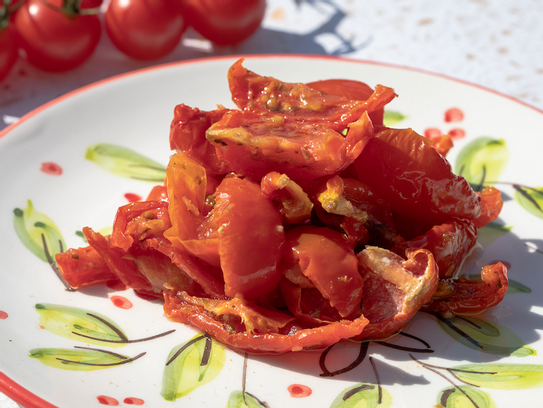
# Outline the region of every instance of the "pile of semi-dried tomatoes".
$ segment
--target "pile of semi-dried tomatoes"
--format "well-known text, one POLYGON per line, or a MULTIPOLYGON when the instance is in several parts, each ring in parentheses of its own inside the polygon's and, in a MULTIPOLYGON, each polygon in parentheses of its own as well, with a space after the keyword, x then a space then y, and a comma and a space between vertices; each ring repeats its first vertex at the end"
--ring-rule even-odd
POLYGON ((305 84, 284 82, 248 71, 239 59, 228 71, 228 81, 236 109, 201 110, 181 104, 176 107, 169 140, 174 153, 170 160, 164 185, 154 187, 146 201, 128 204, 118 209, 111 236, 103 236, 89 228, 83 229, 89 247, 69 250, 56 257, 64 278, 75 288, 118 279, 142 296, 165 299, 164 311, 170 319, 191 325, 232 347, 255 353, 277 353, 327 347, 343 339, 361 340, 386 338, 399 331, 420 309, 445 313, 477 312, 499 304, 508 288, 507 271, 502 262, 482 268, 480 281, 458 277, 458 267, 476 242, 478 229, 497 217, 503 204, 498 190, 489 187, 477 194, 463 178, 455 175, 445 157, 432 146, 433 142, 410 129, 394 129, 383 126, 384 107, 396 96, 394 90, 378 84, 374 90, 361 82, 346 80, 328 80, 305 84))

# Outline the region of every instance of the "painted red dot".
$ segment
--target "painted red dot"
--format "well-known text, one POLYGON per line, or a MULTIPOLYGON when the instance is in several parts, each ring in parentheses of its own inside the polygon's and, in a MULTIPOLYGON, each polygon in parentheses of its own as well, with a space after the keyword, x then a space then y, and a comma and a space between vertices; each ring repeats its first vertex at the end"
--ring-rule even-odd
POLYGON ((41 164, 41 168, 40 170, 44 173, 51 175, 61 175, 63 172, 62 168, 57 164, 52 162, 45 162, 41 164))
POLYGON ((110 288, 111 289, 118 291, 123 291, 128 289, 129 287, 119 280, 114 279, 106 282, 106 286, 110 288))
POLYGON ((130 398, 126 398, 122 401, 126 404, 133 405, 142 405, 145 403, 143 399, 132 397, 128 397, 130 398))
POLYGON ((460 128, 454 128, 450 130, 449 130, 448 134, 450 135, 452 139, 460 139, 464 138, 466 134, 464 130, 460 128))
POLYGON ((110 299, 116 307, 118 307, 124 309, 129 309, 133 307, 133 305, 129 300, 124 297, 120 296, 112 296, 110 299))
POLYGON ((97 398, 100 404, 104 405, 113 406, 118 406, 119 404, 119 402, 114 398, 108 396, 100 395, 96 397, 97 398))
POLYGON ((464 119, 464 115, 462 111, 458 108, 451 108, 447 110, 446 109, 444 116, 445 123, 446 122, 458 122, 463 120, 464 119))
POLYGON ((8 314, 5 312, 1 310, 0 311, 0 320, 3 320, 8 318, 8 314))
POLYGON ((310 396, 312 393, 312 389, 307 386, 299 384, 293 384, 288 387, 289 394, 290 392, 291 397, 296 398, 302 398, 310 396))
POLYGON ((427 128, 424 132, 424 136, 429 139, 434 139, 432 138, 438 137, 442 135, 442 132, 437 128, 427 128))
POLYGON ((141 201, 142 199, 142 197, 134 193, 127 193, 123 196, 130 202, 134 202, 141 201))

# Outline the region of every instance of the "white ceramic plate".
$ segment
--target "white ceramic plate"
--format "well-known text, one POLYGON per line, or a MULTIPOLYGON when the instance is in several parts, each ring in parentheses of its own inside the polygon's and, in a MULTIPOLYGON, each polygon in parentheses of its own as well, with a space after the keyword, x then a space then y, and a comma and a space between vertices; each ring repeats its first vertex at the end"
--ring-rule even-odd
MULTIPOLYGON (((88 225, 98 229, 111 225, 116 209, 127 202, 126 192, 144 197, 153 185, 112 175, 84 157, 87 148, 100 142, 125 146, 165 166, 169 156, 169 126, 175 104, 184 103, 209 111, 218 103, 232 107, 226 79, 227 69, 237 58, 211 58, 163 66, 107 80, 59 98, 27 116, 3 132, 0 141, 0 227, 1 231, 0 260, 0 390, 29 407, 46 407, 46 402, 58 407, 94 407, 102 405, 172 407, 161 395, 164 366, 171 349, 195 336, 195 330, 166 320, 159 302, 144 301, 129 291, 117 292, 105 286, 73 293, 66 291, 50 266, 23 245, 13 225, 30 200, 35 210, 55 223, 69 248, 85 245, 76 232, 88 225), (87 343, 79 336, 66 337, 66 330, 55 331, 41 321, 37 306, 45 304, 61 305, 108 317, 131 339, 145 338, 176 329, 172 334, 115 348, 87 343), (72 370, 47 366, 44 360, 28 357, 33 349, 75 350, 74 346, 96 348, 132 358, 146 353, 136 360, 99 370, 72 370), (130 309, 117 308, 111 296, 120 296, 133 304, 130 309)), ((493 228, 486 227, 480 236, 484 247, 465 268, 469 274, 495 259, 507 262, 513 286, 503 303, 480 316, 454 321, 456 333, 444 329, 434 316, 420 313, 404 330, 415 338, 398 336, 387 343, 416 349, 396 349, 370 342, 366 359, 351 371, 332 377, 323 377, 319 364, 320 352, 295 353, 272 357, 245 358, 227 349, 224 366, 215 378, 174 402, 183 407, 226 406, 234 392, 244 390, 265 407, 352 407, 356 397, 381 396, 381 407, 431 407, 464 390, 478 407, 509 406, 540 406, 543 389, 543 217, 534 202, 543 203, 543 196, 530 188, 542 187, 543 113, 492 91, 439 76, 397 67, 341 59, 301 56, 250 56, 243 65, 258 73, 293 82, 333 78, 349 78, 394 87, 399 96, 386 109, 403 117, 394 127, 412 127, 421 134, 431 128, 465 137, 457 139, 449 157, 453 165, 458 154, 473 141, 488 137, 478 151, 479 159, 493 169, 497 158, 507 165, 496 176, 506 199, 503 211, 493 228), (473 374, 451 369, 463 365, 466 371, 481 370, 481 362, 494 374, 473 374), (447 121, 444 113, 455 107, 464 115, 447 121), (468 340, 459 340, 459 332, 470 334, 468 340)), ((358 345, 348 344, 335 347, 325 361, 330 372, 346 366, 357 358, 358 345)))

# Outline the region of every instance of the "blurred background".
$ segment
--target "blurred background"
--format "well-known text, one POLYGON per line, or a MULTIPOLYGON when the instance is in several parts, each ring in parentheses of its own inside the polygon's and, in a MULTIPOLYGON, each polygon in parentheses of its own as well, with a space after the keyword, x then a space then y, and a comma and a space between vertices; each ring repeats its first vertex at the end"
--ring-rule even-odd
MULTIPOLYGON (((42 32, 61 22, 51 21, 66 17, 50 6, 47 15, 35 7, 43 0, 23 0, 31 5, 23 4, 9 20, 12 31, 19 29, 28 33, 26 50, 19 49, 18 56, 0 84, 0 129, 37 107, 69 91, 105 78, 150 66, 183 60, 215 56, 272 53, 330 55, 395 64, 439 73, 487 87, 543 109, 543 2, 536 0, 439 0, 219 0, 191 1, 202 8, 211 6, 211 10, 199 10, 204 16, 195 15, 178 5, 184 0, 156 1, 147 0, 83 0, 83 10, 94 12, 93 18, 99 20, 99 39, 96 46, 79 66, 59 72, 49 72, 30 63, 34 47, 47 49, 48 45, 43 33, 31 33, 32 18, 44 26, 42 32), (164 56, 143 55, 147 60, 136 59, 127 55, 139 43, 151 42, 140 37, 157 35, 156 43, 164 36, 175 37, 179 20, 172 21, 172 15, 178 12, 185 23, 181 37, 164 56), (227 32, 239 31, 237 38, 230 38, 219 30, 214 33, 209 27, 199 30, 216 42, 209 41, 190 24, 203 19, 203 24, 230 25, 221 29, 227 32), (254 30, 243 25, 248 22, 258 22, 254 30), (220 10, 220 3, 226 3, 229 11, 220 10), (125 48, 124 52, 114 45, 113 40, 125 48), (26 19, 16 15, 25 13, 31 16, 26 19), (110 4, 116 8, 107 16, 110 4), (217 41, 231 42, 220 46, 217 41), (169 11, 162 6, 169 3, 169 11), (259 20, 259 8, 263 11, 259 20)), ((64 0, 50 0, 51 5, 62 6, 64 0)), ((9 6, 18 0, 0 0, 9 6)), ((72 25, 82 24, 72 17, 72 25)), ((7 47, 2 41, 0 36, 0 47, 7 47)), ((66 48, 75 46, 67 41, 66 48)))

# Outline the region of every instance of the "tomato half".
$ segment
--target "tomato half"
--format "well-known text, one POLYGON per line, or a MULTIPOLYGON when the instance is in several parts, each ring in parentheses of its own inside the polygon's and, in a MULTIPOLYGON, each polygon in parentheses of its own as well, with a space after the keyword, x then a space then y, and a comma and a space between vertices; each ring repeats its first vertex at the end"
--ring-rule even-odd
POLYGON ((431 302, 423 306, 423 310, 444 313, 475 313, 483 311, 498 304, 503 300, 508 288, 507 268, 503 263, 499 263, 483 267, 481 271, 481 280, 470 280, 465 277, 461 277, 455 280, 441 281, 438 289, 431 302))
POLYGON ((173 1, 131 0, 111 0, 105 15, 105 26, 107 34, 114 45, 125 54, 133 58, 141 60, 151 60, 160 58, 170 53, 178 44, 186 28, 185 21, 173 1))
POLYGON ((395 333, 416 314, 421 307, 431 300, 437 289, 439 281, 437 269, 434 258, 430 251, 423 249, 409 249, 406 253, 407 260, 385 249, 369 246, 358 254, 360 270, 364 280, 364 289, 362 305, 362 313, 370 322, 361 334, 354 339, 358 340, 387 338, 395 333))
POLYGON ((217 158, 215 146, 206 139, 206 131, 212 124, 220 120, 228 110, 226 109, 219 109, 211 111, 201 111, 200 109, 190 107, 184 104, 180 104, 175 107, 174 112, 174 117, 170 126, 170 146, 172 150, 176 150, 184 153, 196 160, 210 172, 216 174, 225 174, 231 171, 227 163, 217 158))
POLYGON ((475 219, 474 223, 477 228, 480 228, 495 220, 499 215, 503 206, 503 202, 500 190, 494 187, 490 187, 486 186, 480 193, 478 193, 481 197, 481 212, 480 216, 475 219))
MULTIPOLYGON (((363 281, 358 271, 358 262, 353 249, 346 241, 341 233, 327 228, 308 226, 299 226, 288 231, 286 244, 287 250, 282 262, 282 271, 288 279, 295 283, 299 282, 301 275, 309 280, 311 286, 317 289, 321 296, 328 301, 330 306, 335 309, 342 318, 357 312, 360 317, 359 307, 362 299, 363 281)), ((298 305, 296 304, 291 312, 297 313, 298 305)), ((310 314, 315 317, 319 311, 314 310, 310 314)))
POLYGON ((225 295, 232 297, 238 295, 250 300, 257 299, 269 293, 274 290, 281 276, 278 265, 284 251, 285 236, 281 215, 268 198, 263 195, 260 187, 256 182, 233 177, 224 179, 218 187, 215 193, 215 205, 208 216, 208 222, 203 223, 209 227, 209 232, 218 238, 218 250, 225 283, 225 295))
MULTIPOLYGON (((317 90, 329 95, 341 96, 353 100, 365 101, 373 95, 374 91, 370 86, 363 82, 354 80, 338 79, 331 79, 327 80, 322 80, 309 83, 306 84, 309 88, 317 90)), ((384 110, 382 108, 369 113, 370 117, 374 126, 383 126, 384 110)))
POLYGON ((64 278, 72 288, 76 289, 87 286, 103 284, 110 280, 117 279, 116 275, 111 272, 108 266, 101 256, 92 246, 81 248, 69 249, 65 252, 56 255, 56 262, 64 278))
POLYGON ((258 112, 266 111, 271 112, 276 116, 282 116, 291 119, 296 122, 311 123, 319 123, 338 132, 342 132, 348 124, 359 120, 364 112, 370 113, 381 110, 387 104, 396 97, 394 90, 381 85, 377 85, 374 92, 365 100, 352 100, 344 96, 330 95, 311 88, 301 83, 289 83, 270 77, 261 76, 243 67, 243 59, 240 59, 229 68, 228 75, 228 80, 233 102, 240 108, 258 112))
POLYGON ((73 69, 87 60, 93 53, 99 41, 101 34, 101 23, 97 15, 80 15, 70 10, 62 10, 63 0, 27 0, 17 12, 14 20, 17 32, 18 44, 23 51, 28 62, 42 70, 57 72, 73 69))
POLYGON ((246 330, 246 326, 242 324, 239 314, 233 314, 235 309, 221 307, 219 313, 215 313, 213 308, 205 307, 206 300, 192 297, 183 292, 167 290, 165 294, 164 312, 172 320, 180 322, 194 326, 226 345, 255 354, 280 354, 285 352, 327 348, 343 339, 351 338, 363 332, 368 320, 363 317, 331 323, 321 327, 313 328, 298 325, 293 322, 285 323, 283 327, 277 327, 278 332, 262 333, 255 331, 246 330))
POLYGON ((270 113, 262 114, 250 111, 231 110, 205 132, 207 140, 214 145, 217 158, 227 163, 229 168, 238 174, 258 179, 272 171, 284 173, 293 179, 313 179, 338 172, 352 163, 364 148, 367 143, 373 136, 373 128, 367 113, 363 112, 360 119, 349 124, 346 136, 322 124, 286 119, 281 116, 270 113))
POLYGON ((264 17, 266 6, 266 0, 181 0, 180 6, 184 16, 193 28, 205 38, 219 45, 233 45, 249 38, 259 27, 264 17))
POLYGON ((441 279, 445 279, 452 278, 464 259, 475 244, 477 240, 477 231, 473 223, 465 220, 451 220, 443 224, 434 226, 427 232, 423 235, 401 243, 392 250, 403 257, 407 248, 423 248, 429 250, 434 255, 439 271, 439 275, 441 279))
MULTIPOLYGON (((398 129, 384 128, 371 139, 354 164, 358 179, 369 185, 376 193, 390 204, 393 211, 408 219, 424 226, 424 230, 428 230, 434 225, 439 225, 455 217, 473 220, 481 214, 481 198, 473 190, 465 179, 454 174, 448 161, 433 148, 431 141, 410 129, 398 129)), ((408 231, 399 231, 408 239, 417 235, 410 235, 408 231)))

